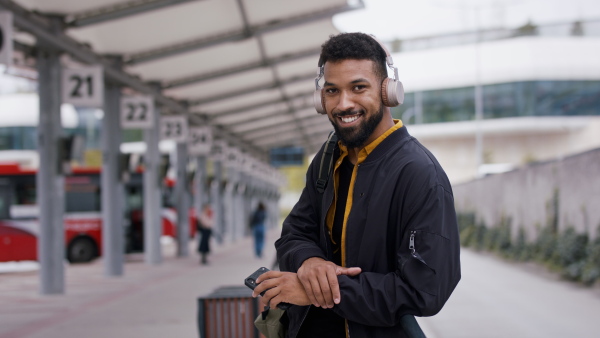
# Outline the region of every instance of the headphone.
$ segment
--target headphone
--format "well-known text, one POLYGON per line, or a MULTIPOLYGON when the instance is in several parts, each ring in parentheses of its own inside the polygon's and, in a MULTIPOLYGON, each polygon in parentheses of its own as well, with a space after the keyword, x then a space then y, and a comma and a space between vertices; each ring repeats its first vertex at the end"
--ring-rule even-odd
MULTIPOLYGON (((387 77, 382 81, 381 88, 381 96, 383 104, 388 107, 394 107, 403 103, 404 99, 404 91, 402 83, 398 79, 398 69, 393 64, 393 60, 388 50, 378 39, 373 36, 370 36, 376 41, 386 54, 386 62, 388 67, 394 71, 394 79, 387 77)), ((321 57, 318 63, 317 76, 315 79, 315 90, 313 96, 313 100, 316 111, 320 114, 326 114, 324 97, 323 94, 323 90, 319 85, 319 81, 324 75, 324 63, 321 57)))

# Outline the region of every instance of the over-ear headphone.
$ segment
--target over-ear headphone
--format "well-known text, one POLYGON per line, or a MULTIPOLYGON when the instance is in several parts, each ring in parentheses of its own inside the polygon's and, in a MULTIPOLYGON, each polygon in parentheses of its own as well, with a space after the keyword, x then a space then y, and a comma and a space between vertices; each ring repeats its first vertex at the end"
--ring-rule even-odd
MULTIPOLYGON (((383 104, 388 107, 394 107, 403 103, 404 99, 404 91, 402 83, 398 79, 398 69, 393 64, 393 60, 388 50, 378 39, 373 36, 371 36, 381 47, 384 51, 386 55, 386 62, 389 68, 393 70, 394 78, 385 77, 381 85, 381 96, 383 104)), ((319 82, 324 74, 324 63, 322 58, 320 58, 318 64, 317 76, 315 79, 315 91, 313 95, 313 99, 315 108, 319 114, 326 114, 324 97, 323 94, 323 89, 319 86, 319 82)))

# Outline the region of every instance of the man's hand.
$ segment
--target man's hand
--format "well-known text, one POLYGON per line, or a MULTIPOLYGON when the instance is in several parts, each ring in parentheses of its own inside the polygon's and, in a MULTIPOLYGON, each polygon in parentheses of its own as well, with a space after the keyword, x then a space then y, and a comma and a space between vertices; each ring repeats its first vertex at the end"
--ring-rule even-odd
POLYGON ((298 270, 298 278, 302 285, 311 304, 318 307, 327 308, 331 308, 336 304, 340 304, 341 298, 337 276, 342 275, 355 276, 361 273, 361 269, 357 267, 349 268, 342 267, 318 257, 313 257, 304 261, 302 265, 298 270))
POLYGON ((283 302, 302 306, 311 304, 296 274, 291 272, 268 271, 257 278, 256 282, 257 284, 252 294, 253 297, 257 297, 261 293, 266 290, 267 290, 263 296, 264 303, 269 304, 270 308, 275 308, 279 303, 283 302))

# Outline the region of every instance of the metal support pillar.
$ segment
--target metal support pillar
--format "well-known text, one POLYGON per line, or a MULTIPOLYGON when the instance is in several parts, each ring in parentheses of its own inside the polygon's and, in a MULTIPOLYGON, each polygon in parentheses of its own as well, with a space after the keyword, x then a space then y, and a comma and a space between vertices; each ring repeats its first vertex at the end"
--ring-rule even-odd
POLYGON ((240 191, 240 203, 239 207, 241 215, 241 218, 243 226, 241 233, 242 236, 247 236, 249 233, 250 208, 249 203, 250 197, 249 199, 251 189, 250 185, 251 181, 249 180, 248 175, 245 171, 242 171, 240 177, 240 181, 243 186, 243 191, 240 191))
POLYGON ((224 238, 230 243, 234 241, 235 228, 234 202, 233 196, 234 194, 235 184, 229 180, 229 177, 225 186, 225 190, 223 200, 224 222, 226 226, 226 230, 224 234, 224 238))
POLYGON ((105 91, 105 106, 102 124, 102 146, 103 150, 101 182, 102 204, 102 254, 104 262, 104 271, 106 276, 123 276, 124 260, 124 226, 123 222, 124 210, 123 206, 124 196, 124 187, 120 179, 119 164, 121 136, 120 115, 120 87, 109 85, 105 91))
POLYGON ((245 188, 241 178, 241 171, 238 169, 235 174, 236 180, 235 188, 233 192, 233 202, 234 210, 233 208, 234 222, 233 226, 235 229, 233 235, 234 242, 235 241, 243 237, 245 228, 248 226, 247 221, 245 220, 243 215, 242 198, 243 191, 245 188))
POLYGON ((207 194, 206 187, 206 156, 198 156, 196 159, 196 169, 194 185, 194 205, 195 213, 198 218, 201 213, 204 205, 209 202, 209 198, 207 194))
POLYGON ((159 265, 162 261, 160 239, 162 232, 162 224, 161 211, 162 207, 161 194, 161 182, 159 176, 160 153, 159 150, 159 118, 160 112, 159 108, 155 108, 154 117, 154 128, 144 130, 144 139, 146 146, 144 173, 143 183, 144 193, 144 259, 146 264, 153 265, 159 265))
POLYGON ((224 199, 225 218, 228 231, 227 236, 233 243, 236 239, 237 235, 237 223, 235 197, 236 191, 236 187, 237 179, 235 169, 227 165, 227 182, 224 199))
POLYGON ((36 61, 38 73, 39 99, 38 149, 39 153, 39 170, 36 177, 38 198, 40 231, 38 239, 38 260, 40 264, 40 294, 61 294, 65 293, 64 272, 65 246, 64 230, 64 177, 59 168, 59 148, 62 131, 61 120, 61 68, 58 52, 53 50, 40 47, 36 61))
POLYGON ((174 192, 175 196, 174 197, 177 214, 177 257, 187 257, 189 254, 189 243, 190 235, 189 216, 188 214, 190 206, 189 200, 187 176, 186 168, 188 159, 187 154, 187 144, 183 143, 177 143, 176 148, 176 180, 174 192))
POLYGON ((213 164, 214 177, 213 181, 211 185, 211 201, 213 205, 214 215, 214 232, 216 240, 220 243, 222 243, 224 234, 226 229, 224 221, 224 211, 222 193, 221 184, 222 186, 222 162, 219 160, 215 160, 213 164))

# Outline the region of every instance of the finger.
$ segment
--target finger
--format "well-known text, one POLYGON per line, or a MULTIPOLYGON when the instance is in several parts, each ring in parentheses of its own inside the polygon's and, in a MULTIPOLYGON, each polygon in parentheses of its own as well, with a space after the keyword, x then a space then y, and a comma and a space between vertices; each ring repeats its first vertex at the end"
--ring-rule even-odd
POLYGON ((337 281, 337 277, 335 274, 335 269, 330 268, 325 271, 320 277, 319 281, 324 301, 323 306, 325 308, 332 308, 334 305, 334 299, 331 286, 333 280, 337 281))
POLYGON ((264 291, 272 288, 276 285, 276 281, 272 279, 267 279, 256 286, 253 291, 252 295, 253 297, 257 297, 259 295, 264 291))
POLYGON ((314 295, 314 291, 310 280, 303 276, 301 277, 298 273, 298 278, 301 284, 304 289, 307 296, 311 304, 318 306, 318 303, 314 295))
POLYGON ((339 288, 339 284, 335 270, 334 271, 333 269, 328 271, 328 275, 327 276, 329 284, 330 290, 329 295, 330 295, 332 299, 330 304, 330 308, 334 306, 334 304, 339 304, 341 299, 340 291, 339 288))
POLYGON ((361 273, 362 272, 361 268, 357 267, 353 267, 347 268, 338 266, 336 269, 336 275, 342 275, 355 276, 361 273))
POLYGON ((271 304, 271 300, 278 295, 279 291, 278 288, 272 288, 265 292, 264 296, 261 298, 263 298, 265 303, 272 307, 270 304, 271 304))
POLYGON ((282 275, 280 271, 269 271, 267 272, 262 274, 256 279, 256 283, 258 284, 265 280, 273 278, 276 278, 282 275))
POLYGON ((321 307, 321 304, 324 304, 321 291, 320 286, 318 279, 311 279, 310 284, 310 291, 307 291, 307 295, 310 295, 309 298, 314 306, 319 307, 321 307))
POLYGON ((278 294, 278 295, 270 299, 269 304, 270 308, 276 308, 278 304, 282 302, 280 294, 278 294))
POLYGON ((326 272, 322 272, 324 273, 318 275, 314 280, 315 284, 316 285, 312 287, 315 289, 315 296, 320 306, 324 308, 328 308, 328 303, 331 302, 331 292, 329 286, 328 278, 327 277, 326 272))

